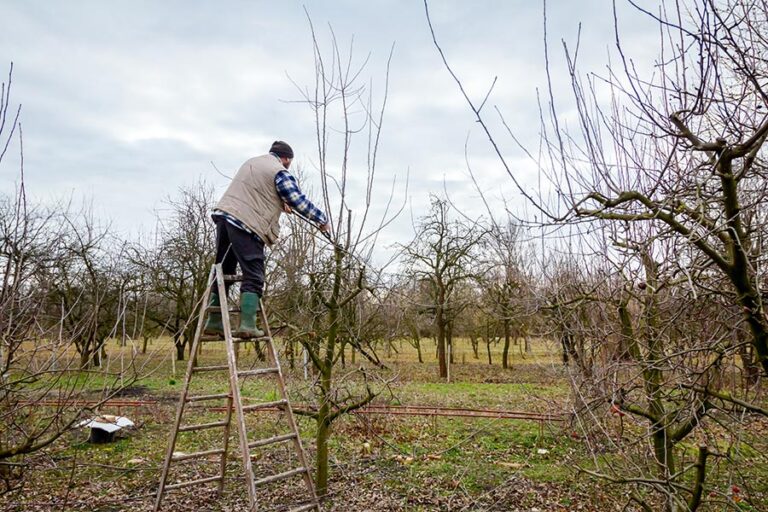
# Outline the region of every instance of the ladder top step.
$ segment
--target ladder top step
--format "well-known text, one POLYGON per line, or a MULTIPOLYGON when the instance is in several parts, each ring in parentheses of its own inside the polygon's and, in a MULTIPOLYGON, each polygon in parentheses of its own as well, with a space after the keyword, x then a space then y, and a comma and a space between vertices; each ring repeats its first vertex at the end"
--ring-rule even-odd
POLYGON ((220 455, 224 453, 224 449, 214 449, 212 450, 202 451, 198 452, 178 454, 174 453, 172 457, 172 461, 175 462, 187 460, 197 458, 201 458, 213 455, 220 455))
POLYGON ((276 408, 280 408, 284 407, 288 404, 288 400, 283 399, 275 401, 260 403, 251 405, 243 406, 242 410, 245 412, 250 411, 262 409, 276 408))
POLYGON ((276 481, 294 476, 300 474, 308 472, 308 469, 304 467, 301 467, 259 479, 254 481, 254 486, 262 485, 276 481))
POLYGON ((192 372, 193 370, 193 373, 197 372, 218 371, 228 370, 230 366, 226 365, 215 365, 213 366, 205 366, 193 367, 192 372))
POLYGON ((255 448, 277 443, 285 441, 296 438, 296 433, 290 433, 288 434, 278 435, 273 437, 257 440, 248 444, 249 448, 255 448))
POLYGON ((220 421, 218 422, 214 422, 202 424, 194 425, 184 425, 179 427, 178 430, 180 432, 187 432, 201 430, 227 426, 228 422, 226 421, 220 421))
POLYGON ((275 374, 279 373, 279 369, 276 367, 272 367, 268 368, 263 368, 247 370, 240 371, 236 372, 239 377, 254 376, 269 374, 275 374))
POLYGON ((213 476, 215 477, 210 477, 179 483, 165 486, 164 491, 176 489, 189 486, 202 484, 221 480, 222 476, 213 476))

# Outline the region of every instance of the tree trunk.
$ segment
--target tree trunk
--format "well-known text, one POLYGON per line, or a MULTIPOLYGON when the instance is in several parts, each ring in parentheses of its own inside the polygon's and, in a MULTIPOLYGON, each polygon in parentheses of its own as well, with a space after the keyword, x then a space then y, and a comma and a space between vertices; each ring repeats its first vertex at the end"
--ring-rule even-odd
POLYGON ((738 353, 742 363, 743 373, 743 386, 747 389, 755 385, 759 382, 760 372, 760 368, 753 356, 754 347, 746 344, 746 336, 742 329, 738 329, 736 332, 736 338, 739 344, 738 353))
POLYGON ((484 340, 486 345, 488 362, 489 365, 492 365, 492 359, 491 348, 492 338, 491 334, 490 323, 486 321, 485 331, 485 335, 484 340))
POLYGON ((562 348, 562 361, 565 366, 569 366, 570 360, 570 356, 572 352, 572 342, 569 335, 567 333, 563 333, 560 339, 562 348))
POLYGON ((95 340, 91 338, 83 345, 81 350, 79 350, 80 356, 80 369, 86 369, 92 366, 99 367, 101 362, 100 357, 101 348, 95 340))
POLYGON ((674 474, 674 465, 672 444, 668 437, 667 429, 660 425, 655 425, 651 427, 655 429, 652 433, 652 441, 656 460, 659 470, 658 475, 660 479, 667 479, 670 475, 674 474))
POLYGON ((453 362, 453 351, 450 339, 447 342, 448 357, 447 372, 446 382, 450 383, 451 381, 451 370, 453 362))
POLYGON ((295 357, 294 344, 292 340, 287 339, 285 342, 285 351, 286 357, 289 362, 289 367, 291 370, 295 369, 295 357))
POLYGON ((185 348, 184 344, 178 343, 179 342, 175 343, 176 353, 176 357, 177 361, 183 361, 185 358, 185 348))
MULTIPOLYGON (((675 472, 675 464, 673 452, 674 446, 669 437, 669 430, 660 422, 652 425, 652 442, 656 461, 658 469, 658 478, 666 482, 675 472)), ((673 497, 676 493, 675 489, 671 489, 666 498, 665 512, 676 512, 678 508, 675 500, 673 497)))
POLYGON ((420 338, 416 338, 415 342, 415 346, 417 350, 418 360, 419 363, 423 363, 423 359, 421 347, 420 342, 420 338))
POLYGON ((325 353, 319 369, 320 375, 319 385, 321 401, 317 418, 316 446, 317 450, 316 461, 316 484, 318 496, 327 495, 329 470, 329 463, 328 442, 331 432, 332 412, 331 408, 332 394, 332 375, 338 331, 339 317, 339 310, 337 301, 339 296, 342 276, 342 252, 337 248, 335 252, 335 261, 334 284, 330 307, 328 309, 328 323, 329 327, 326 340, 325 353))
MULTIPOLYGON (((332 399, 331 395, 332 359, 329 362, 327 356, 323 367, 320 371, 321 375, 320 380, 320 397, 322 402, 318 411, 317 421, 316 444, 317 451, 316 458, 316 482, 317 492, 320 497, 327 493, 329 472, 329 458, 328 443, 331 432, 331 413, 330 404, 332 399)), ((334 329, 332 326, 328 337, 330 338, 334 329)), ((328 350, 334 350, 329 340, 329 345, 328 350)))
POLYGON ((91 356, 90 352, 86 349, 80 354, 80 369, 86 369, 90 366, 91 360, 91 356))
POLYGON ((436 318, 437 324, 437 346, 439 370, 439 376, 442 378, 447 378, 448 374, 446 358, 446 346, 445 325, 443 315, 442 306, 437 306, 437 314, 436 318))
POLYGON ((508 366, 508 359, 510 344, 510 320, 507 318, 505 318, 503 323, 504 333, 504 337, 505 337, 502 356, 502 367, 507 370, 508 366))
POLYGON ((738 191, 738 180, 734 174, 732 158, 721 158, 717 167, 720 178, 723 196, 723 204, 729 229, 728 233, 732 240, 731 249, 731 264, 727 274, 738 294, 738 299, 743 311, 745 319, 752 335, 752 343, 755 349, 758 362, 762 366, 764 373, 768 374, 768 326, 764 312, 761 296, 755 285, 755 277, 752 271, 754 267, 748 256, 746 248, 750 245, 742 223, 738 191))
POLYGON ((329 470, 328 464, 329 460, 328 443, 331 431, 331 426, 329 422, 329 406, 328 401, 324 401, 318 412, 316 439, 316 447, 317 451, 316 460, 316 489, 318 496, 322 497, 327 493, 329 470))

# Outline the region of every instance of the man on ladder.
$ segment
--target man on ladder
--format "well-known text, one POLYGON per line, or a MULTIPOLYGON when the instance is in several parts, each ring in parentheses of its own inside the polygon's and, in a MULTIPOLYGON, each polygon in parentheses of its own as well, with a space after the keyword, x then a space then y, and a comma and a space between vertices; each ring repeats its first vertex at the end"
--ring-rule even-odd
MULTIPOLYGON (((316 224, 323 233, 330 232, 330 225, 324 212, 315 206, 301 191, 295 178, 288 172, 294 156, 292 148, 284 141, 275 141, 267 154, 249 159, 242 165, 213 211, 212 217, 216 225, 216 264, 221 263, 224 274, 234 274, 238 263, 242 271, 240 324, 234 335, 241 338, 262 337, 265 333, 256 325, 264 284, 264 246, 273 244, 278 238, 281 212, 290 213, 294 210, 316 224)), ((205 334, 223 334, 223 329, 221 313, 210 313, 205 326, 205 334)), ((209 305, 215 307, 220 306, 220 298, 214 282, 209 305)))
POLYGON ((264 244, 272 245, 278 237, 280 215, 294 210, 303 217, 310 219, 327 235, 329 230, 328 218, 302 194, 294 177, 288 172, 293 156, 293 150, 285 142, 275 141, 269 154, 249 159, 241 167, 212 214, 217 227, 217 248, 216 261, 209 276, 210 288, 205 290, 191 351, 196 354, 200 341, 224 341, 226 345, 227 365, 201 365, 196 358, 190 358, 162 470, 154 510, 159 512, 165 491, 218 482, 218 493, 223 492, 228 457, 230 428, 233 422, 236 426, 251 511, 261 510, 256 487, 301 475, 309 493, 309 501, 291 510, 295 512, 319 511, 320 507, 301 441, 299 429, 294 418, 277 352, 268 323, 266 312, 262 308, 260 316, 266 333, 256 326, 264 283, 264 244), (292 469, 257 478, 253 470, 251 450, 283 442, 292 442, 300 465, 292 469), (279 418, 288 423, 290 432, 259 439, 249 438, 245 417, 248 411, 279 410, 279 418), (235 339, 262 338, 266 340, 272 366, 261 368, 238 368, 234 347, 235 339), (218 474, 184 481, 170 477, 171 465, 193 459, 207 459, 220 456, 218 474), (223 429, 222 447, 188 453, 174 451, 180 434, 206 432, 212 429, 223 429), (243 404, 242 389, 244 379, 257 378, 275 378, 280 399, 243 404), (187 404, 226 399, 225 416, 221 421, 201 423, 184 421, 185 416, 190 419, 187 404), (202 372, 222 372, 229 372, 229 391, 225 393, 202 394, 191 389, 192 375, 202 372), (242 279, 240 324, 237 331, 232 332, 227 295, 228 284, 242 279), (215 339, 203 340, 202 331, 208 331, 215 339), (241 266, 241 276, 234 275, 237 264, 241 266))

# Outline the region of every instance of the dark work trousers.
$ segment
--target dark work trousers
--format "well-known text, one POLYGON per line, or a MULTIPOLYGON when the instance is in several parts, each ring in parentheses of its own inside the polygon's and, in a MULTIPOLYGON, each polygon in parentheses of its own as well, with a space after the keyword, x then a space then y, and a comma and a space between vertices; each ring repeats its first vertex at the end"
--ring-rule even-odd
MULTIPOLYGON (((264 243, 260 238, 241 229, 231 224, 221 217, 213 216, 216 227, 216 263, 221 263, 224 274, 236 274, 236 264, 239 264, 243 275, 243 279, 240 289, 241 293, 246 292, 255 292, 261 297, 263 293, 264 281, 264 243)), ((218 293, 215 283, 212 292, 218 293)), ((229 283, 227 283, 227 291, 229 288, 229 283)))

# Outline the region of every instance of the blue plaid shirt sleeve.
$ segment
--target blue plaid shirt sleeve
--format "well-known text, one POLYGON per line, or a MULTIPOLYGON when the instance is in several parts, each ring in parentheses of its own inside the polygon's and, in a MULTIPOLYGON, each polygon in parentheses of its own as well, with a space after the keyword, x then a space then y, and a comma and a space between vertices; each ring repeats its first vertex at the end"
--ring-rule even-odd
POLYGON ((327 223, 327 218, 324 212, 315 206, 301 191, 295 178, 287 171, 284 170, 277 173, 275 177, 275 184, 276 190, 281 199, 293 209, 317 224, 322 225, 327 223))

